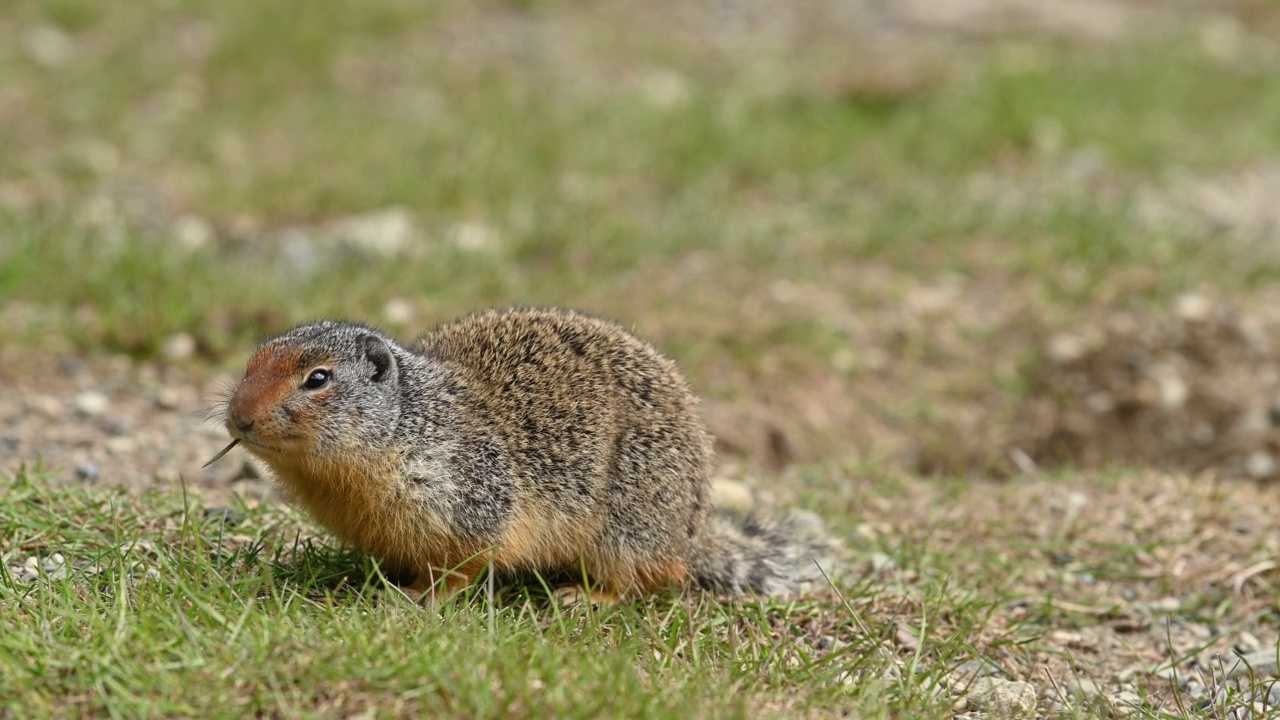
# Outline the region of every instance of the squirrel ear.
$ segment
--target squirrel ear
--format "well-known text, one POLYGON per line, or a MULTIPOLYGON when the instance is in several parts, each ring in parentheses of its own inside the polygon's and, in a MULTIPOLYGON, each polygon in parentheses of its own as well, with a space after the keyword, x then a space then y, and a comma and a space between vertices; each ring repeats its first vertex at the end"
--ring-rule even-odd
POLYGON ((375 371, 370 380, 376 382, 381 382, 395 376, 395 361, 390 348, 384 340, 372 335, 363 335, 358 339, 367 359, 374 365, 375 371))

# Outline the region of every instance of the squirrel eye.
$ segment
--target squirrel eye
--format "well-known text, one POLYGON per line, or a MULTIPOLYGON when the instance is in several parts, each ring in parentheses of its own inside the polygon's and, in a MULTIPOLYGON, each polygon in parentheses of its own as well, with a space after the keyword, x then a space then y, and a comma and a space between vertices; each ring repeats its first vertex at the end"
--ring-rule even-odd
POLYGON ((323 369, 314 369, 308 376, 303 385, 304 388, 312 390, 318 389, 326 385, 330 377, 330 371, 323 369))

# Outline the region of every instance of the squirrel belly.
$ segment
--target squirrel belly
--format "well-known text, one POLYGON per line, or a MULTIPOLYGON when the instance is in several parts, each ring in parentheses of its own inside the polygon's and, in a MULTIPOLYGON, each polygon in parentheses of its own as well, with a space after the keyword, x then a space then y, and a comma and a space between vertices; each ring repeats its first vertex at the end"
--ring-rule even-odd
POLYGON ((712 442, 699 414, 697 399, 670 359, 617 324, 569 310, 515 309, 479 313, 439 327, 407 346, 362 324, 331 321, 308 322, 267 341, 254 353, 227 406, 227 431, 267 464, 295 501, 332 533, 400 571, 417 574, 416 590, 441 580, 449 590, 466 585, 490 563, 503 571, 582 572, 608 596, 638 595, 688 583, 726 594, 789 595, 822 576, 814 561, 829 558, 837 547, 814 519, 797 514, 769 522, 731 519, 708 511, 712 442))

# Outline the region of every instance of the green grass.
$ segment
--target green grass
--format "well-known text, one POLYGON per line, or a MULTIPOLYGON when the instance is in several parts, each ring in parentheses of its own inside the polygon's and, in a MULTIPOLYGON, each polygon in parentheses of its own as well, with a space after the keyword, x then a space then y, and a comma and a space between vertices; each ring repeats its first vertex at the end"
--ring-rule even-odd
MULTIPOLYGON (((0 678, 0 716, 312 717, 368 713, 441 717, 812 717, 949 718, 972 681, 957 668, 993 667, 996 679, 1028 681, 1037 687, 1039 711, 1080 719, 1117 707, 1109 695, 1052 703, 1057 690, 1084 676, 1101 682, 1137 661, 1134 689, 1147 702, 1136 718, 1200 717, 1195 707, 1180 710, 1164 682, 1147 674, 1173 659, 1183 676, 1205 671, 1187 667, 1187 660, 1232 638, 1244 621, 1262 638, 1275 606, 1228 590, 1213 578, 1223 568, 1249 565, 1268 540, 1230 532, 1206 552, 1195 541, 1224 516, 1246 524, 1264 521, 1280 499, 1190 481, 1124 475, 1090 480, 1076 476, 995 486, 919 480, 867 466, 815 468, 787 475, 811 506, 820 506, 851 552, 832 587, 793 601, 723 601, 695 592, 675 593, 603 607, 559 604, 536 580, 503 579, 433 608, 412 604, 362 554, 338 547, 284 504, 210 509, 178 490, 138 492, 52 485, 38 469, 0 477, 0 678), (1176 655, 1164 646, 1167 612, 1152 609, 1169 596, 1179 598, 1176 655), (63 571, 20 579, 27 557, 45 563, 57 553, 67 560, 63 571), (1093 498, 1078 518, 1064 518, 1058 500, 1070 490, 1093 498), (1186 627, 1203 628, 1193 649, 1186 646, 1186 627)), ((1269 678, 1262 674, 1246 686, 1265 689, 1269 678)))
POLYGON ((0 523, 5 566, 59 553, 68 559, 65 572, 23 584, 6 569, 0 584, 0 620, 8 630, 0 638, 0 706, 23 718, 79 715, 220 717, 245 715, 329 716, 375 709, 382 713, 461 717, 753 717, 822 715, 854 707, 865 717, 946 715, 928 690, 980 628, 988 607, 937 582, 919 600, 920 617, 902 619, 925 633, 926 642, 904 657, 880 645, 895 625, 854 609, 874 600, 867 587, 846 587, 851 605, 837 599, 724 604, 694 593, 602 608, 557 605, 536 585, 501 583, 491 598, 484 587, 432 611, 413 604, 385 583, 369 561, 313 535, 297 516, 282 508, 239 508, 232 524, 176 493, 142 495, 50 486, 37 472, 3 478, 0 523), (941 602, 966 616, 945 621, 959 631, 934 643, 930 606, 941 602))

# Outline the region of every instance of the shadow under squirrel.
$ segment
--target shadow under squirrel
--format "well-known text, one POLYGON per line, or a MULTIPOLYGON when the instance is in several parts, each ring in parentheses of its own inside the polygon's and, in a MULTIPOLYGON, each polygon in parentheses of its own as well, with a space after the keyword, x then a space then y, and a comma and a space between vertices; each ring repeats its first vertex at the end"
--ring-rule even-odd
POLYGON ((771 519, 731 517, 708 508, 713 442, 698 412, 698 401, 672 361, 618 324, 566 309, 512 309, 481 312, 441 326, 407 346, 366 325, 326 320, 304 324, 267 341, 255 352, 227 405, 225 423, 230 435, 269 467, 295 501, 335 535, 369 553, 394 572, 414 574, 413 594, 440 589, 447 594, 468 586, 490 561, 498 571, 585 573, 600 601, 691 583, 727 595, 788 595, 819 581, 836 546, 811 514, 793 513, 771 519))

